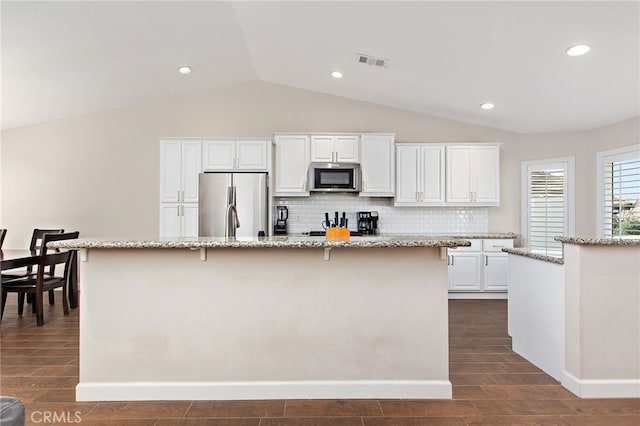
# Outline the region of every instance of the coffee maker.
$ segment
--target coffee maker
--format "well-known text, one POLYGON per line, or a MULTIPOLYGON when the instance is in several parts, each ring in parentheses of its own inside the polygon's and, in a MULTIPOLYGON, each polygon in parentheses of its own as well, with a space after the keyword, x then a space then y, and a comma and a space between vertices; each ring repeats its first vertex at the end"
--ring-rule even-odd
POLYGON ((358 227, 358 231, 363 235, 378 235, 378 211, 363 211, 361 212, 357 212, 358 227))
POLYGON ((288 207, 284 206, 276 206, 277 211, 276 214, 276 220, 274 228, 274 235, 286 235, 287 233, 288 207))

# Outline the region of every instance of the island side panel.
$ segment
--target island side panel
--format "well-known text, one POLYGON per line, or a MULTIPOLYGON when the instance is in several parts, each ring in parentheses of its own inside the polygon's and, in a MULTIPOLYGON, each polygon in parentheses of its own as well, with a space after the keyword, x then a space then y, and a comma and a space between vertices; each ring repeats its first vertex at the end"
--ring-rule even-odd
MULTIPOLYGON (((248 249, 209 249, 206 263, 202 262, 198 251, 182 249, 91 249, 88 262, 82 264, 83 282, 80 334, 80 382, 77 399, 91 400, 92 388, 104 387, 108 392, 94 392, 103 399, 204 399, 225 398, 214 390, 218 384, 258 384, 256 390, 268 383, 289 384, 327 381, 342 384, 375 383, 356 393, 356 397, 404 397, 384 388, 384 383, 403 382, 411 386, 426 382, 438 383, 443 389, 433 394, 415 393, 427 397, 451 397, 448 375, 447 263, 439 259, 439 248, 353 248, 331 249, 330 261, 324 261, 322 249, 248 249), (200 384, 199 392, 180 394, 180 385, 200 384), (154 393, 144 386, 156 384, 154 393)), ((259 397, 314 397, 285 387, 282 393, 241 393, 232 399, 259 397)))
POLYGON ((564 244, 565 267, 566 331, 566 356, 562 384, 581 398, 617 397, 640 397, 640 246, 588 245, 564 244))

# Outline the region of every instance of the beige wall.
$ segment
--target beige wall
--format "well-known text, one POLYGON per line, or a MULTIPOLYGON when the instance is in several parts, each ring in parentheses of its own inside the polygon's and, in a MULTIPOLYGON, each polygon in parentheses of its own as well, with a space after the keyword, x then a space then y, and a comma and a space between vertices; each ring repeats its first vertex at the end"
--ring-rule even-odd
POLYGON ((596 156, 598 152, 640 143, 640 116, 596 129, 583 132, 566 132, 531 134, 519 135, 520 144, 519 149, 521 161, 575 156, 576 205, 575 230, 577 235, 596 235, 596 156))
POLYGON ((517 134, 499 130, 264 82, 251 82, 241 85, 164 98, 138 105, 2 131, 2 227, 9 228, 5 247, 25 247, 33 227, 62 227, 79 230, 82 236, 157 237, 159 224, 158 209, 159 138, 164 137, 270 137, 273 132, 316 131, 339 132, 395 132, 398 141, 453 142, 502 142, 502 206, 489 209, 489 231, 519 231, 519 150, 517 134))

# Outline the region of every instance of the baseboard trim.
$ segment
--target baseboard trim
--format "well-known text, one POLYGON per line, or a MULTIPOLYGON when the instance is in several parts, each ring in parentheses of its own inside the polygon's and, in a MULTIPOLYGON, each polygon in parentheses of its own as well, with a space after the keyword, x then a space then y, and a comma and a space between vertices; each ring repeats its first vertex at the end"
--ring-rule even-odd
POLYGON ((562 371, 561 384, 567 389, 576 395, 581 398, 640 398, 640 379, 620 379, 598 380, 591 379, 581 380, 577 378, 565 370, 562 371))
POLYGON ((131 401, 154 400, 244 400, 267 399, 393 399, 400 398, 423 399, 452 399, 452 386, 450 380, 372 380, 370 381, 282 381, 260 382, 206 382, 202 383, 186 382, 162 382, 158 383, 144 382, 122 383, 79 383, 76 388, 76 401, 131 401))
POLYGON ((448 297, 450 300, 455 299, 508 299, 508 292, 483 292, 485 293, 480 292, 476 293, 468 292, 449 292, 448 297))

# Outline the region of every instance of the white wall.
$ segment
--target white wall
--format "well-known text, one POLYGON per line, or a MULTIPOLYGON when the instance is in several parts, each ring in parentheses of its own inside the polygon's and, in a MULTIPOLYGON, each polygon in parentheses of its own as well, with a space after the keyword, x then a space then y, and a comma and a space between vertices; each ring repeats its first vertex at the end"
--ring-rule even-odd
MULTIPOLYGON (((580 132, 564 132, 519 135, 520 144, 519 149, 521 161, 571 156, 575 156, 576 204, 576 235, 596 235, 596 153, 602 151, 640 143, 640 116, 631 119, 588 131, 580 132)), ((519 228, 513 232, 520 232, 519 228)))
POLYGON ((81 236, 157 237, 159 225, 158 210, 159 138, 164 137, 271 137, 273 132, 395 132, 397 142, 501 142, 502 206, 489 209, 489 230, 493 232, 519 231, 519 146, 517 134, 499 130, 264 82, 251 82, 240 85, 163 98, 132 106, 2 131, 2 226, 8 228, 6 247, 26 247, 33 227, 62 227, 81 231, 81 236))

